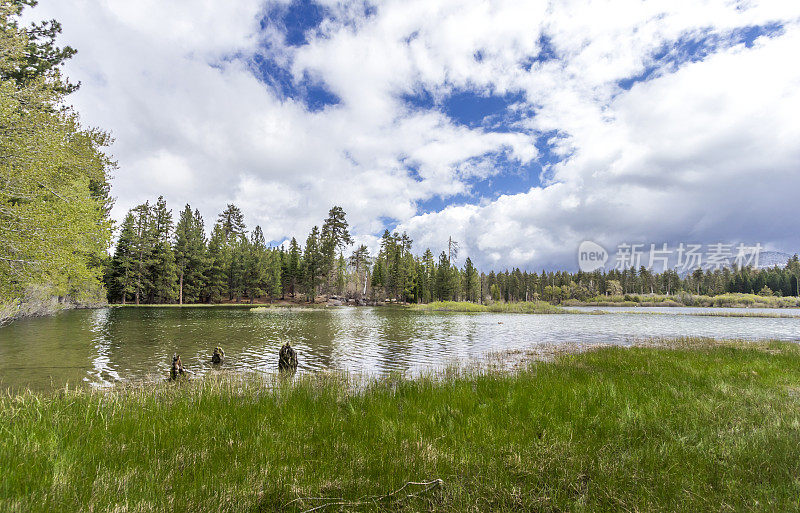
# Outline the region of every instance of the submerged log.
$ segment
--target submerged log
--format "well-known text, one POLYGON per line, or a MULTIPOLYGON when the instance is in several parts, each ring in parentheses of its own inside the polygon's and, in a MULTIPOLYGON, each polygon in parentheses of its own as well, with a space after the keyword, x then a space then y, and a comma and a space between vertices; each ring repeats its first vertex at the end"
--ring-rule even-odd
POLYGON ((176 380, 181 377, 185 376, 186 370, 183 366, 179 355, 174 354, 171 367, 170 374, 170 380, 176 380))
POLYGON ((298 363, 297 355, 295 351, 288 342, 281 347, 279 354, 279 360, 278 365, 279 371, 294 371, 297 369, 298 363))
POLYGON ((217 365, 222 363, 224 358, 224 351, 218 345, 213 351, 213 353, 211 359, 212 364, 213 364, 217 365))

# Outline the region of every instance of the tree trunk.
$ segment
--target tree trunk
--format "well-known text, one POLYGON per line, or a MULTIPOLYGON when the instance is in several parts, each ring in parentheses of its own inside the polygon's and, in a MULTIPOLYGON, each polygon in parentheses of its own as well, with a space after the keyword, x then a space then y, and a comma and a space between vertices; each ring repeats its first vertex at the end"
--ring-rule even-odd
POLYGON ((182 305, 183 303, 183 284, 184 274, 182 270, 180 274, 179 296, 179 304, 182 305))

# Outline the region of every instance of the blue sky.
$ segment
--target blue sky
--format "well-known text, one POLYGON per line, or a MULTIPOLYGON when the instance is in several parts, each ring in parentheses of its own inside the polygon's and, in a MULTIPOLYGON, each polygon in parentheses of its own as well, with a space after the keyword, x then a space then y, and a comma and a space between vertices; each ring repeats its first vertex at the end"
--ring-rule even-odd
POLYGON ((68 65, 67 74, 84 84, 73 100, 87 122, 111 130, 115 136, 117 218, 135 204, 163 193, 174 210, 188 202, 201 209, 208 222, 229 202, 240 204, 251 227, 259 224, 274 242, 296 234, 301 240, 333 203, 345 207, 358 242, 374 245, 385 227, 407 230, 421 253, 427 245, 437 252, 451 235, 482 267, 575 267, 575 251, 581 240, 595 240, 611 248, 622 242, 759 242, 768 247, 791 251, 800 245, 795 229, 781 220, 790 216, 800 168, 798 123, 788 113, 800 104, 797 67, 792 65, 799 41, 800 6, 792 2, 699 0, 690 7, 657 1, 614 0, 604 7, 592 2, 498 1, 275 2, 243 1, 230 8, 179 0, 171 3, 111 1, 105 4, 44 0, 33 14, 62 20, 64 41, 80 51, 68 65))

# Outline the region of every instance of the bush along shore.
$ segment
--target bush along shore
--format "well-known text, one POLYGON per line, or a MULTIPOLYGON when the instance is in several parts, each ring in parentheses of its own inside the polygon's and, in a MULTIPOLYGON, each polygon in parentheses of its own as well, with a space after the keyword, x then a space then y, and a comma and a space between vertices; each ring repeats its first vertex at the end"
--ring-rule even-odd
POLYGON ((635 294, 596 296, 582 300, 571 299, 561 302, 565 306, 630 306, 705 307, 772 308, 800 308, 800 297, 790 296, 785 297, 738 293, 727 293, 714 296, 700 295, 682 292, 674 295, 652 294, 635 294))
POLYGON ((645 511, 798 510, 800 499, 800 348, 790 343, 715 342, 689 339, 658 346, 624 348, 608 347, 577 354, 564 354, 549 362, 532 362, 517 372, 451 370, 412 380, 392 376, 365 384, 337 375, 298 375, 293 379, 241 377, 220 373, 204 379, 112 388, 108 391, 64 390, 48 394, 5 395, 0 400, 0 511, 302 511, 530 511, 645 511))

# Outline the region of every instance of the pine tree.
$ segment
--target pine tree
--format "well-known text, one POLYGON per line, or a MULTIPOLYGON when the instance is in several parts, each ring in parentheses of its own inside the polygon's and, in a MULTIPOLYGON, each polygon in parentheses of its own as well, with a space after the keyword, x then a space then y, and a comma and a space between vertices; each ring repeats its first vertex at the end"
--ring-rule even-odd
POLYGON ((335 259, 336 253, 341 251, 353 242, 349 232, 344 210, 338 206, 334 206, 329 211, 328 216, 323 224, 321 233, 319 239, 319 247, 322 258, 322 274, 328 277, 328 287, 330 287, 335 279, 336 270, 335 259))
POLYGON ((302 277, 301 258, 301 252, 298 244, 295 238, 293 237, 290 242, 289 251, 287 258, 287 271, 286 275, 287 289, 293 298, 295 297, 298 283, 300 282, 302 277))
POLYGON ((384 291, 383 297, 385 298, 385 288, 386 284, 385 279, 385 272, 384 259, 381 252, 375 262, 372 271, 371 281, 370 283, 373 299, 380 291, 384 291))
POLYGON ((132 247, 135 285, 134 286, 134 294, 135 304, 139 305, 146 291, 150 288, 149 275, 147 271, 149 267, 149 259, 153 248, 152 234, 150 227, 150 209, 149 202, 145 202, 132 209, 135 221, 134 226, 134 234, 132 247))
POLYGON ((464 296, 466 301, 475 302, 478 296, 479 290, 478 274, 469 257, 467 257, 465 261, 464 270, 464 296))
POLYGON ((245 235, 241 235, 230 239, 226 245, 226 251, 229 256, 227 260, 228 264, 226 271, 229 299, 239 301, 241 297, 245 294, 247 285, 246 276, 247 260, 250 253, 250 243, 245 235))
POLYGON ((422 290, 421 299, 424 302, 429 302, 435 297, 436 265, 431 249, 427 249, 423 255, 422 260, 423 269, 421 279, 421 286, 422 290))
POLYGON ((219 302, 227 293, 226 269, 228 268, 228 253, 226 248, 225 233, 221 225, 218 222, 214 227, 208 245, 208 265, 206 268, 204 278, 205 290, 204 295, 207 301, 211 303, 219 302))
POLYGON ((246 228, 242 211, 236 205, 228 204, 225 210, 219 214, 217 223, 220 227, 223 237, 222 251, 226 265, 225 270, 225 276, 227 283, 227 293, 230 300, 238 299, 243 295, 246 284, 244 275, 246 266, 247 254, 249 250, 249 242, 246 237, 246 228))
POLYGON ((173 224, 171 212, 167 208, 166 202, 161 195, 152 210, 150 228, 152 245, 149 260, 148 274, 151 287, 148 294, 150 302, 157 303, 168 303, 176 300, 177 274, 174 254, 171 245, 173 224))
POLYGON ((349 265, 353 268, 356 282, 356 298, 360 298, 362 293, 361 278, 362 280, 361 274, 363 270, 364 274, 364 279, 366 282, 366 273, 369 260, 369 250, 366 245, 361 244, 358 248, 354 250, 349 258, 349 265))
POLYGON ((260 226, 256 226, 251 236, 247 257, 245 275, 246 289, 251 301, 256 297, 261 297, 266 294, 270 293, 271 284, 269 282, 269 268, 271 258, 267 251, 265 239, 260 226))
POLYGON ((281 294, 283 278, 282 277, 282 252, 276 249, 268 250, 267 258, 268 256, 267 273, 265 285, 265 289, 272 299, 281 294))
POLYGON ((136 235, 135 226, 136 221, 133 214, 130 211, 126 216, 121 226, 120 235, 117 242, 113 259, 111 264, 113 276, 112 284, 114 288, 109 290, 109 295, 115 299, 119 298, 123 304, 126 304, 127 296, 135 292, 135 284, 134 280, 136 264, 134 249, 134 240, 136 235))
POLYGON ((322 275, 324 263, 324 258, 320 246, 320 234, 318 226, 314 226, 307 239, 303 256, 303 271, 307 292, 310 296, 310 300, 313 301, 316 295, 318 282, 322 275))
POLYGON ((217 222, 221 225, 223 232, 225 242, 234 242, 246 234, 246 228, 242 211, 238 207, 233 204, 228 204, 225 210, 219 214, 217 222))
POLYGON ((443 251, 440 255, 437 268, 436 283, 436 294, 439 301, 452 300, 452 284, 449 260, 447 254, 443 251))
POLYGON ((187 204, 181 213, 180 218, 175 230, 175 238, 174 251, 178 276, 178 292, 179 304, 198 301, 204 285, 204 276, 206 265, 206 243, 203 219, 197 209, 192 213, 191 207, 187 204))
POLYGON ((347 265, 343 255, 340 253, 338 258, 336 262, 336 268, 335 272, 336 280, 336 293, 339 295, 343 295, 344 293, 347 280, 347 265))

